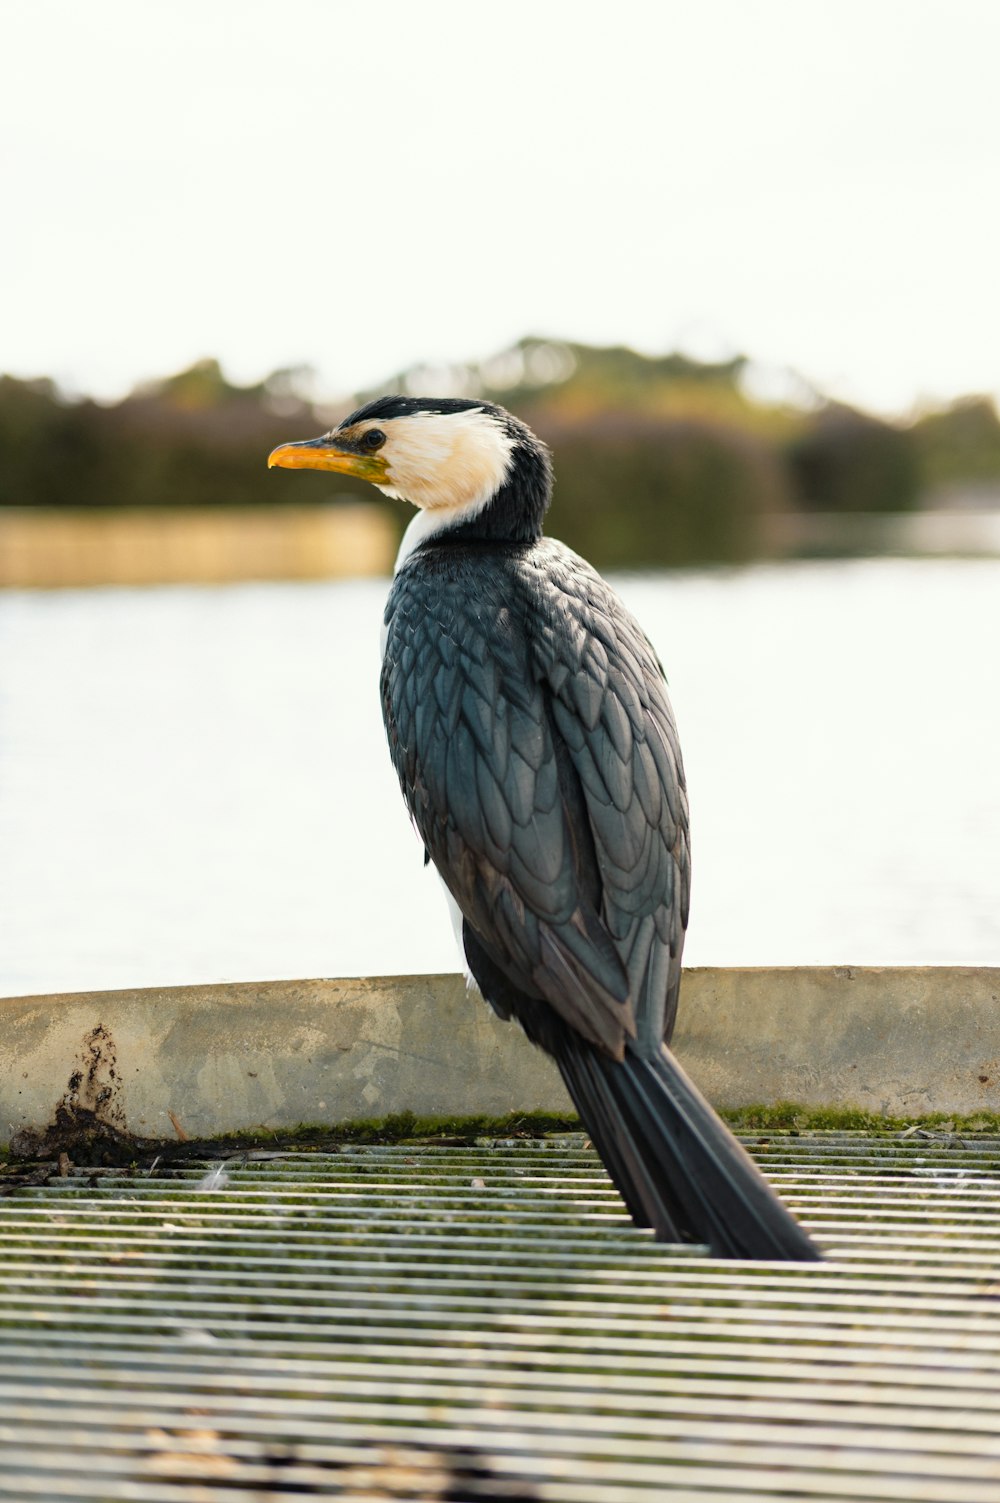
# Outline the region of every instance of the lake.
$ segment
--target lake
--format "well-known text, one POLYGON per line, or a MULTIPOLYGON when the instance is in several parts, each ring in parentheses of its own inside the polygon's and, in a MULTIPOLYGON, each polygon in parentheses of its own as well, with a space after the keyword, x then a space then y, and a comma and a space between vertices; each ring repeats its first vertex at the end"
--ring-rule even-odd
MULTIPOLYGON (((408 823, 385 747, 378 703, 378 645, 385 581, 9 592, 0 597, 0 995, 242 979, 456 970, 453 941, 437 882, 408 823)), ((1000 964, 1000 560, 868 560, 622 577, 614 581, 651 636, 666 666, 685 750, 692 804, 695 891, 686 957, 691 964, 1000 964)))

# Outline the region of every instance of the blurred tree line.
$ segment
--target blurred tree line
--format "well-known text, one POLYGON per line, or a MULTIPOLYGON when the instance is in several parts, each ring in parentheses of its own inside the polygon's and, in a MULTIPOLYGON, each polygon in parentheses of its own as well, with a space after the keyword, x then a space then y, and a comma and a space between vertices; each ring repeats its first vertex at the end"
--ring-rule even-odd
MULTIPOLYGON (((1000 485, 1000 421, 991 399, 972 396, 906 424, 893 424, 804 390, 762 396, 755 366, 743 358, 708 364, 677 354, 649 358, 624 347, 602 349, 530 338, 482 364, 405 371, 381 388, 422 394, 485 396, 515 410, 553 447, 558 482, 550 530, 603 566, 645 566, 743 560, 769 552, 775 519, 797 512, 870 513, 914 510, 931 491, 972 483, 1000 485)), ((266 454, 279 441, 315 436, 350 411, 354 397, 337 409, 319 409, 307 398, 307 370, 278 371, 256 386, 231 385, 215 360, 206 360, 170 378, 137 390, 115 406, 65 399, 51 382, 0 378, 0 505, 24 507, 134 507, 302 504, 368 490, 338 476, 266 470, 266 454)), ((374 503, 386 505, 399 532, 409 518, 406 509, 369 493, 374 503)))

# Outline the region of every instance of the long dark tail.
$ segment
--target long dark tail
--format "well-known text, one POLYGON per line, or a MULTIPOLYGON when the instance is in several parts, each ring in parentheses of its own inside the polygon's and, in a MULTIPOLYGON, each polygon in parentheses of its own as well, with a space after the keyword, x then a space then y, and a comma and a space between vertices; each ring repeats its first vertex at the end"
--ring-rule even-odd
POLYGON ((637 1224, 653 1227, 659 1241, 706 1243, 714 1256, 753 1259, 819 1260, 821 1254, 769 1186, 755 1165, 666 1048, 649 1058, 629 1051, 622 1062, 614 1061, 580 1038, 567 1037, 556 1059, 586 1129, 637 1224))

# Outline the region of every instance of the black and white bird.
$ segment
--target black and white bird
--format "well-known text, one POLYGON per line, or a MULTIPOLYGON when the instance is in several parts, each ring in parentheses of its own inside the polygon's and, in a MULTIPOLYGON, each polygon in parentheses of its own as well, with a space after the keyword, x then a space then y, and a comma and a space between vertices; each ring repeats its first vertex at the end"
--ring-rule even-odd
POLYGON ((678 997, 690 875, 687 799, 679 743, 661 666, 652 645, 612 589, 582 558, 542 533, 552 485, 548 451, 526 426, 502 408, 483 401, 389 397, 368 403, 323 437, 276 448, 269 465, 336 471, 360 478, 419 508, 403 539, 386 608, 381 693, 390 751, 410 814, 453 903, 468 971, 497 1014, 518 1023, 555 1061, 588 1132, 634 1220, 662 1240, 705 1243, 716 1256, 810 1260, 818 1252, 668 1050, 678 997))

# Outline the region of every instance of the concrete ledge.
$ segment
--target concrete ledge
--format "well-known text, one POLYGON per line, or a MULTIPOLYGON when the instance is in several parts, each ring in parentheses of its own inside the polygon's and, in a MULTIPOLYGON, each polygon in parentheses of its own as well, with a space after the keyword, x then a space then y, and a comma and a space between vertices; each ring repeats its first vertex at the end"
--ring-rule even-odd
MULTIPOLYGON (((269 982, 0 999, 0 1144, 22 1131, 42 1132, 63 1117, 94 1113, 111 1126, 141 1137, 210 1136, 224 1132, 380 1117, 401 1111, 448 1116, 526 1111, 566 1112, 570 1105, 553 1066, 467 991, 457 975, 269 982)), ((787 1100, 815 1107, 858 1107, 897 1116, 1000 1111, 1000 968, 822 968, 699 969, 686 971, 675 1046, 679 1056, 714 1104, 730 1107, 787 1100)))
POLYGON ((678 1056, 709 1098, 719 1106, 733 1107, 785 1100, 816 1107, 856 1107, 890 1116, 915 1116, 938 1112, 955 1113, 1000 1112, 1000 967, 844 967, 700 969, 685 973, 674 1045, 678 1056))

